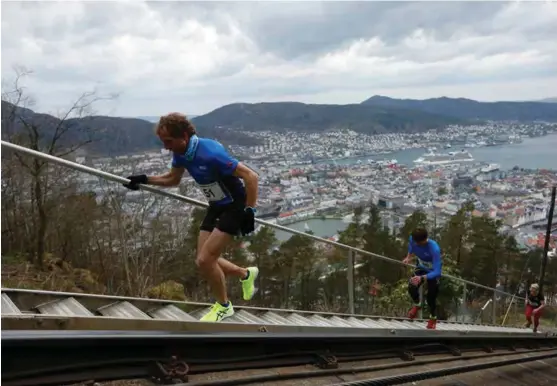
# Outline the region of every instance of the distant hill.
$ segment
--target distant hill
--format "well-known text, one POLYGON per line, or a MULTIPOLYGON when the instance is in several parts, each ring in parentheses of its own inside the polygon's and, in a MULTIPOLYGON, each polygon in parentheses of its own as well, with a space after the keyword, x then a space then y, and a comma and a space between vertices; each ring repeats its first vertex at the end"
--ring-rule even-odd
MULTIPOLYGON (((153 123, 142 119, 134 118, 125 118, 102 116, 93 116, 76 119, 69 119, 63 122, 57 118, 48 114, 36 113, 29 109, 17 107, 7 101, 2 101, 2 139, 9 140, 15 134, 27 135, 28 131, 18 119, 12 123, 9 118, 13 113, 22 118, 31 125, 35 125, 38 129, 41 146, 45 146, 51 139, 58 126, 68 131, 59 143, 63 146, 74 145, 91 138, 92 142, 83 149, 90 153, 106 156, 112 156, 161 148, 162 146, 154 131, 153 123)), ((204 136, 217 139, 226 145, 234 144, 255 145, 260 143, 255 139, 240 133, 213 129, 200 130, 200 134, 204 136)))
POLYGON ((461 98, 456 99, 445 97, 421 100, 403 99, 395 99, 383 96, 376 95, 362 102, 361 105, 375 107, 386 107, 407 109, 435 114, 442 114, 462 119, 498 120, 499 121, 509 120, 526 121, 542 120, 551 121, 557 121, 557 106, 550 103, 530 102, 480 102, 473 100, 461 98))
POLYGON ((536 102, 547 103, 557 103, 557 97, 549 97, 551 98, 547 98, 539 100, 536 102))
POLYGON ((430 113, 390 107, 377 107, 358 104, 342 105, 306 104, 295 102, 279 102, 275 103, 237 103, 224 106, 204 115, 194 118, 193 122, 200 128, 216 128, 220 127, 238 129, 249 131, 262 131, 266 130, 281 131, 287 130, 302 131, 323 131, 331 129, 337 129, 350 128, 356 131, 366 133, 409 132, 419 132, 431 129, 442 128, 449 124, 465 122, 461 119, 430 113))
POLYGON ((157 123, 159 120, 160 116, 139 116, 135 117, 132 118, 134 118, 144 120, 153 123, 157 123))
MULTIPOLYGON (((138 117, 133 117, 135 118, 144 120, 150 122, 154 123, 158 123, 160 116, 136 116, 138 117)), ((198 116, 199 115, 190 115, 186 114, 186 116, 190 119, 192 119, 198 116)))

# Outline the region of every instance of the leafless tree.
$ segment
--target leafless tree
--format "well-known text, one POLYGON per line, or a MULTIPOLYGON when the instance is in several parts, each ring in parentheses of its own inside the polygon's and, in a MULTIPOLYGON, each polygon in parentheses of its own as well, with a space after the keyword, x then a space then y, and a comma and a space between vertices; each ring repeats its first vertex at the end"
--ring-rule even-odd
MULTIPOLYGON (((23 82, 24 78, 29 76, 33 73, 23 68, 15 68, 15 76, 10 87, 3 87, 7 82, 3 81, 2 102, 2 136, 11 142, 58 157, 67 157, 92 141, 89 128, 72 118, 82 118, 91 114, 93 105, 98 101, 112 99, 116 96, 101 97, 95 92, 84 92, 63 112, 59 114, 57 118, 46 114, 36 114, 27 109, 33 104, 33 100, 26 91, 23 82)), ((68 179, 69 171, 50 165, 45 161, 34 157, 32 158, 11 151, 9 156, 15 157, 18 162, 18 167, 15 173, 25 173, 28 177, 29 198, 33 212, 32 218, 35 232, 34 251, 28 258, 42 268, 45 249, 46 235, 49 224, 49 213, 54 209, 51 198, 63 187, 64 180, 68 179)), ((13 162, 8 164, 14 166, 13 162)))

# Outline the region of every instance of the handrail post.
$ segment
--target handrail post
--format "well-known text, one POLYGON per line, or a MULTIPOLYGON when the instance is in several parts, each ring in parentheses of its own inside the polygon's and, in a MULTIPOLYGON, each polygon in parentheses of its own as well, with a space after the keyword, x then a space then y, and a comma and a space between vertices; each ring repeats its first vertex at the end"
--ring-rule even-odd
POLYGON ((544 286, 545 280, 545 275, 546 267, 548 259, 549 243, 550 243, 552 223, 555 206, 557 186, 553 186, 552 189, 550 207, 548 215, 547 225, 542 260, 540 271, 539 281, 538 281, 540 288, 540 293, 543 293, 544 286))
POLYGON ((423 319, 424 298, 424 285, 421 285, 419 288, 419 305, 420 303, 419 312, 419 316, 418 314, 419 319, 423 319))
POLYGON ((515 301, 514 304, 514 312, 515 322, 513 323, 519 323, 517 322, 521 319, 519 319, 518 308, 518 302, 515 301))
POLYGON ((493 292, 492 311, 492 324, 495 325, 496 325, 496 321, 497 317, 496 312, 497 314, 497 295, 496 291, 493 292))
POLYGON ((465 283, 463 283, 463 292, 462 294, 463 298, 462 303, 460 307, 461 308, 462 322, 465 322, 467 315, 467 284, 465 283))
POLYGON ((348 264, 347 273, 348 291, 349 313, 355 314, 354 291, 354 254, 355 254, 353 250, 348 250, 348 264))
MULTIPOLYGON (((502 327, 504 325, 506 321, 510 311, 513 306, 514 303, 515 305, 515 300, 516 293, 511 297, 508 308, 507 309, 501 324, 502 327)), ((516 307, 515 310, 516 312, 516 307)))

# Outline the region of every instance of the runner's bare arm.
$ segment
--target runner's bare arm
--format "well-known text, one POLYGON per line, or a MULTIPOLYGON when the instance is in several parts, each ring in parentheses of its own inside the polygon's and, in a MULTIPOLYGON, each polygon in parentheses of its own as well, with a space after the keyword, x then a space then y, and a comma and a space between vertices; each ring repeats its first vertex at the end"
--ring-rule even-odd
POLYGON ((252 207, 256 207, 258 194, 258 175, 252 170, 242 163, 240 161, 232 174, 240 178, 244 181, 246 188, 246 192, 247 196, 246 201, 247 206, 252 207))
POLYGON ((185 170, 185 168, 176 167, 172 167, 169 172, 163 175, 157 176, 148 176, 148 184, 151 185, 162 186, 166 187, 177 186, 180 182, 185 170))

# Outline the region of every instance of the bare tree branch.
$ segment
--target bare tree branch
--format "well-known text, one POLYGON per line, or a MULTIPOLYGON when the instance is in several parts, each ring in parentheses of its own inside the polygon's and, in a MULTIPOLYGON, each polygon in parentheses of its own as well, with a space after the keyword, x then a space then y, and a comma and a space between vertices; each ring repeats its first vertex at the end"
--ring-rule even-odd
MULTIPOLYGON (((72 124, 68 122, 70 116, 75 115, 80 118, 89 111, 95 102, 109 98, 103 97, 98 97, 94 91, 82 93, 57 121, 52 132, 50 125, 56 121, 51 121, 48 115, 38 114, 27 116, 28 112, 23 105, 30 103, 31 98, 27 96, 21 83, 23 77, 28 76, 31 72, 21 68, 16 68, 12 89, 2 93, 2 100, 11 103, 9 114, 3 117, 2 124, 3 128, 8 130, 8 135, 30 149, 41 151, 42 146, 46 146, 46 153, 51 155, 66 156, 91 142, 91 138, 83 140, 78 137, 74 142, 70 137, 65 144, 63 138, 71 132, 80 130, 79 124, 75 122, 72 124), (50 136, 49 140, 45 136, 50 136)), ((42 265, 46 244, 46 236, 49 225, 52 206, 47 203, 53 191, 49 183, 53 172, 59 170, 50 168, 46 161, 35 158, 30 162, 19 154, 15 153, 16 158, 33 179, 30 196, 36 215, 33 219, 36 229, 36 254, 35 258, 39 266, 42 265)), ((56 186, 61 186, 62 179, 56 176, 56 186)))

